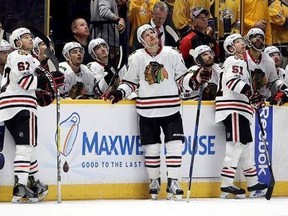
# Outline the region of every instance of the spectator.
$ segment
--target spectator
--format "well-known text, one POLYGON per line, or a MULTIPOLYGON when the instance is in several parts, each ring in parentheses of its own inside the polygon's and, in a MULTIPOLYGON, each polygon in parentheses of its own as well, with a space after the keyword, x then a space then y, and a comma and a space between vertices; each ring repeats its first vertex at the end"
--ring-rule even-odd
POLYGON ((90 32, 88 25, 85 19, 81 18, 77 18, 71 22, 71 29, 73 36, 72 41, 74 41, 80 43, 84 49, 85 53, 84 54, 83 64, 86 64, 92 61, 92 59, 90 55, 88 53, 88 46, 89 42, 90 32))
POLYGON ((226 37, 231 34, 236 33, 240 33, 240 0, 227 0, 225 1, 220 1, 219 12, 219 18, 218 33, 220 52, 220 62, 224 62, 226 58, 224 49, 223 48, 223 43, 226 37))
POLYGON ((210 46, 210 47, 215 54, 214 61, 218 63, 218 59, 220 51, 219 46, 216 40, 212 37, 206 34, 206 30, 208 25, 209 11, 204 8, 198 7, 197 8, 193 8, 190 10, 191 14, 191 18, 193 27, 194 27, 192 31, 184 37, 181 39, 179 49, 182 54, 186 67, 190 67, 195 64, 195 63, 192 57, 189 53, 190 49, 194 49, 199 46, 202 45, 206 45, 210 46))
POLYGON ((269 7, 269 12, 271 25, 272 33, 272 41, 273 45, 279 48, 281 52, 282 60, 282 67, 285 68, 288 63, 288 5, 286 0, 286 4, 282 2, 284 1, 278 0, 274 0, 269 7))
POLYGON ((277 74, 280 80, 281 80, 286 84, 284 85, 288 86, 288 73, 285 69, 281 68, 282 62, 282 57, 280 51, 277 47, 273 46, 269 46, 265 48, 264 52, 266 53, 274 60, 277 72, 277 74))
POLYGON ((263 183, 259 182, 254 157, 254 145, 250 126, 252 123, 254 109, 261 109, 265 104, 263 96, 256 91, 251 90, 252 86, 250 79, 250 73, 244 58, 245 52, 246 50, 244 40, 240 34, 232 34, 225 39, 224 44, 225 51, 232 56, 228 57, 225 61, 223 67, 224 72, 222 78, 219 91, 222 93, 216 97, 215 106, 215 122, 217 123, 221 122, 225 125, 226 141, 226 149, 221 172, 222 181, 221 182, 221 198, 230 198, 234 197, 239 198, 245 198, 245 190, 234 185, 234 181, 237 169, 241 169, 247 181, 247 188, 250 193, 249 197, 261 197, 265 195, 267 190, 267 185, 263 183))
MULTIPOLYGON (((170 46, 177 47, 177 44, 173 37, 168 33, 164 24, 166 20, 169 11, 167 4, 163 2, 159 1, 154 4, 152 11, 152 17, 149 23, 156 31, 160 40, 159 39, 159 44, 162 46, 170 46)), ((137 41, 137 35, 135 32, 134 39, 133 51, 137 49, 142 48, 142 44, 137 41)))
MULTIPOLYGON (((130 0, 128 6, 128 18, 130 22, 130 28, 129 47, 132 49, 134 43, 136 32, 138 27, 149 22, 151 19, 153 6, 158 0, 130 0)), ((136 41, 137 43, 137 39, 136 37, 136 41)))
POLYGON ((66 61, 59 64, 60 71, 64 74, 65 78, 63 87, 60 88, 60 94, 65 98, 69 97, 72 99, 83 99, 94 98, 94 94, 95 80, 94 74, 91 72, 87 66, 83 64, 84 50, 80 43, 74 42, 69 42, 65 44, 62 52, 64 57, 65 57, 66 61))
POLYGON ((124 18, 119 17, 118 9, 116 0, 97 0, 99 1, 94 1, 93 6, 91 3, 91 20, 94 21, 109 21, 112 23, 106 24, 99 24, 93 29, 93 33, 92 38, 103 38, 109 44, 110 50, 110 59, 114 59, 115 54, 116 56, 119 50, 119 34, 123 33, 126 27, 124 18))
POLYGON ((271 26, 270 22, 268 6, 268 0, 254 1, 256 0, 245 0, 244 3, 244 7, 243 12, 242 12, 244 16, 243 35, 246 35, 251 28, 260 28, 265 34, 265 43, 267 46, 272 44, 271 26))
MULTIPOLYGON (((189 0, 183 1, 185 0, 175 0, 173 14, 173 22, 177 30, 179 31, 180 37, 184 37, 186 34, 190 32, 191 28, 193 28, 192 22, 190 14, 190 9, 199 7, 204 8, 210 13, 210 8, 213 2, 214 1, 208 0, 189 0)), ((215 30, 215 24, 212 17, 211 15, 209 18, 209 24, 205 32, 211 36, 214 34, 215 30)))
POLYGON ((138 28, 137 33, 137 40, 142 43, 144 48, 136 50, 129 58, 128 65, 128 71, 117 90, 110 91, 105 98, 110 100, 114 104, 131 94, 132 91, 138 88, 138 96, 136 100, 136 108, 140 117, 139 124, 140 125, 141 143, 144 151, 145 163, 150 181, 149 192, 152 199, 156 199, 160 190, 161 181, 160 176, 160 167, 161 161, 160 156, 161 142, 160 135, 162 127, 165 137, 167 178, 167 199, 171 199, 175 196, 177 200, 182 200, 183 192, 179 183, 179 176, 182 160, 182 151, 184 138, 182 120, 179 110, 180 106, 179 89, 196 89, 203 80, 202 76, 207 82, 205 70, 196 76, 192 76, 187 70, 178 51, 170 47, 165 46, 163 47, 159 46, 157 34, 152 26, 145 24, 138 28))

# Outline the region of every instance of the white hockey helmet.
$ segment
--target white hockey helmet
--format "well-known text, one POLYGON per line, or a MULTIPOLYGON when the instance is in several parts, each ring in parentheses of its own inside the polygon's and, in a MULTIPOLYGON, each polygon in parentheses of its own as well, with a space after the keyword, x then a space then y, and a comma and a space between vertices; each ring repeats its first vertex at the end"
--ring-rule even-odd
POLYGON ((37 56, 37 54, 38 56, 40 52, 39 45, 43 40, 41 38, 37 37, 33 40, 33 46, 32 53, 37 56))
POLYGON ((70 52, 72 49, 79 48, 83 51, 83 55, 84 53, 84 49, 81 45, 80 43, 76 42, 72 41, 74 42, 69 42, 64 45, 62 52, 62 54, 66 60, 69 60, 70 56, 70 52))
POLYGON ((12 49, 11 45, 5 40, 3 38, 0 45, 0 52, 3 51, 11 51, 12 49))
POLYGON ((248 32, 246 36, 246 40, 248 41, 248 46, 252 47, 256 50, 259 51, 263 51, 265 47, 265 34, 263 30, 259 28, 251 28, 248 32), (251 42, 251 40, 252 38, 257 36, 258 35, 262 36, 263 42, 261 46, 260 47, 254 46, 256 45, 251 42))
POLYGON ((20 40, 21 38, 24 34, 28 34, 32 35, 30 30, 26 28, 22 27, 21 28, 15 29, 11 34, 9 38, 9 42, 13 49, 17 49, 21 48, 22 44, 19 48, 16 44, 16 41, 20 40))
POLYGON ((149 24, 145 24, 141 26, 137 29, 137 38, 138 42, 142 44, 142 43, 146 43, 145 42, 142 37, 142 35, 146 30, 150 29, 154 31, 156 33, 154 28, 150 25, 149 24))
POLYGON ((228 36, 227 37, 224 41, 223 47, 224 47, 225 52, 231 55, 233 55, 236 51, 234 45, 234 41, 238 39, 243 39, 242 35, 239 34, 239 33, 236 33, 232 34, 228 36), (233 51, 231 51, 230 52, 229 47, 232 47, 233 49, 233 51))
POLYGON ((206 52, 210 52, 214 54, 214 53, 208 45, 199 45, 201 46, 197 46, 195 49, 191 49, 189 52, 190 55, 193 56, 195 63, 199 65, 203 65, 203 63, 204 63, 202 58, 201 55, 202 54, 206 52))
POLYGON ((269 46, 265 48, 264 50, 265 54, 266 52, 269 56, 274 53, 279 53, 280 56, 280 51, 277 47, 273 46, 269 46))
POLYGON ((108 53, 109 51, 109 46, 104 39, 100 38, 95 38, 97 39, 94 39, 89 42, 88 49, 88 53, 90 54, 93 59, 97 59, 97 56, 94 50, 95 47, 100 45, 102 44, 106 45, 108 53))

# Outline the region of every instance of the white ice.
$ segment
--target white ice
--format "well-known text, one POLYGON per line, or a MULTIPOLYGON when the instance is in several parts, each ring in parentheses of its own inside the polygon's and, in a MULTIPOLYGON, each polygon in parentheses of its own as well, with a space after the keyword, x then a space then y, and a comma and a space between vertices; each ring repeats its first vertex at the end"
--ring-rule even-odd
POLYGON ((57 203, 57 201, 46 201, 34 204, 14 204, 6 202, 0 202, 0 215, 3 216, 71 216, 116 216, 120 215, 127 216, 198 216, 259 216, 288 216, 288 198, 273 198, 268 201, 263 198, 251 199, 225 199, 191 198, 188 204, 187 200, 180 201, 158 200, 112 200, 66 201, 62 201, 62 203, 57 203))

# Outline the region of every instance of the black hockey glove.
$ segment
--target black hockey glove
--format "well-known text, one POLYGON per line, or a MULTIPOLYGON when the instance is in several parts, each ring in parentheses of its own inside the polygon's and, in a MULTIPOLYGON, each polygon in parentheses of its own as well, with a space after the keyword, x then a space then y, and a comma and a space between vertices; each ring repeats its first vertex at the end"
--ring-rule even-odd
POLYGON ((64 85, 64 80, 65 78, 63 73, 59 71, 55 71, 51 73, 53 78, 54 89, 55 88, 59 88, 59 87, 64 85))
POLYGON ((106 101, 107 99, 111 101, 113 103, 111 104, 117 103, 124 98, 124 94, 123 90, 112 90, 108 92, 103 94, 102 98, 106 101))
POLYGON ((35 92, 37 100, 38 105, 41 105, 39 106, 44 107, 50 105, 54 100, 55 99, 54 94, 45 90, 35 90, 35 92))
POLYGON ((255 109, 258 110, 256 109, 264 108, 265 106, 265 102, 264 98, 259 92, 255 92, 252 96, 249 97, 249 101, 251 106, 255 109))
POLYGON ((199 68, 195 74, 190 78, 189 83, 190 88, 194 90, 198 89, 200 85, 201 84, 205 83, 209 81, 211 76, 211 72, 203 68, 199 68))
POLYGON ((113 66, 112 66, 108 64, 108 66, 107 64, 104 68, 104 71, 108 73, 107 74, 104 78, 104 79, 108 85, 110 84, 112 79, 114 78, 114 79, 118 78, 118 75, 116 75, 116 71, 113 66))
POLYGON ((288 102, 288 94, 287 90, 281 90, 279 91, 278 91, 274 98, 271 99, 270 104, 273 105, 278 105, 280 106, 288 102))
POLYGON ((202 98, 204 100, 215 100, 215 99, 217 92, 217 85, 214 83, 208 83, 208 85, 203 89, 202 98))

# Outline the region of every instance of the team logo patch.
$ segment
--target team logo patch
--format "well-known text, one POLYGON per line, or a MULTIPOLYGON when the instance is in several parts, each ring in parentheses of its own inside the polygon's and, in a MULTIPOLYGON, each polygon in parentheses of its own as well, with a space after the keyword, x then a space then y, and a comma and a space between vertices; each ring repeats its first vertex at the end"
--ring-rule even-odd
POLYGON ((146 66, 144 74, 145 76, 145 81, 146 81, 151 85, 155 83, 159 84, 159 83, 164 81, 164 79, 168 79, 168 74, 166 70, 165 69, 163 64, 159 64, 158 62, 150 62, 149 65, 146 66))

